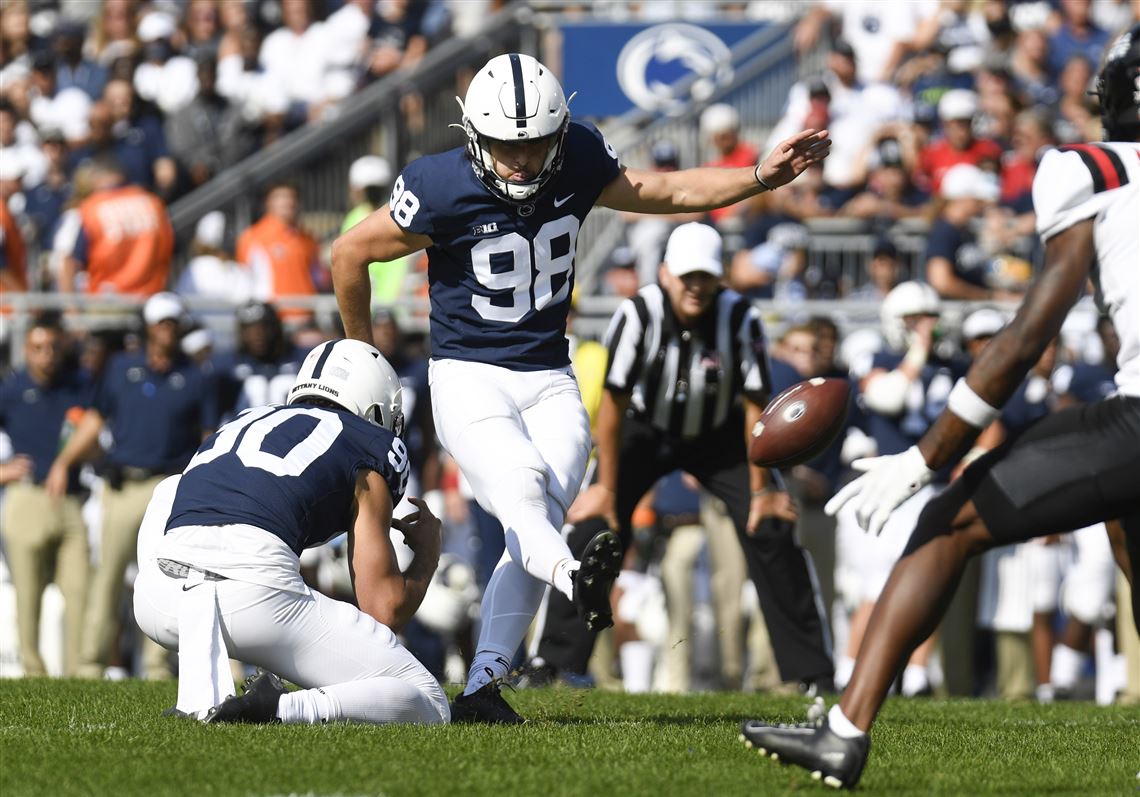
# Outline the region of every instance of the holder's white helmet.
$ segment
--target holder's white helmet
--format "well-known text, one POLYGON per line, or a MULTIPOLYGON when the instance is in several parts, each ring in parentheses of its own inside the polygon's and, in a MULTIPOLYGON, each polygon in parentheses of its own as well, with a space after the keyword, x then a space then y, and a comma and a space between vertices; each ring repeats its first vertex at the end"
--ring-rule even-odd
POLYGON ((463 112, 462 123, 469 140, 467 147, 476 175, 492 192, 511 202, 522 203, 531 201, 561 168, 564 138, 569 119, 567 103, 562 87, 549 69, 532 57, 524 54, 510 53, 494 57, 474 76, 460 105, 463 112), (542 170, 533 178, 524 182, 512 182, 498 176, 490 150, 490 140, 511 141, 550 139, 542 170))
POLYGON ((402 386, 393 368, 375 347, 356 340, 338 340, 320 344, 306 356, 288 396, 288 405, 306 397, 324 399, 340 406, 369 422, 401 435, 404 428, 404 418, 402 410, 402 386))
POLYGON ((915 315, 938 315, 941 311, 941 300, 936 291, 928 284, 915 281, 906 281, 893 288, 884 299, 880 311, 880 316, 883 334, 889 347, 896 350, 908 349, 910 342, 910 334, 905 322, 905 317, 915 315))

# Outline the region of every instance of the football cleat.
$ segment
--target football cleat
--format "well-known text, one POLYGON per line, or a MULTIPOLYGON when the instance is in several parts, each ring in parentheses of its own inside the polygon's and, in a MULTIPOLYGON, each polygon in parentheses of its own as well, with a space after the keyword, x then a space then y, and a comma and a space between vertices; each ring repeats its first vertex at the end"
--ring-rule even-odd
POLYGON ((451 702, 451 723, 518 724, 524 724, 527 720, 514 711, 501 695, 501 683, 495 680, 488 683, 470 695, 459 695, 451 702))
POLYGON ((827 718, 823 717, 814 722, 799 724, 769 724, 754 720, 744 721, 739 738, 750 749, 756 749, 761 755, 783 764, 794 764, 808 770, 814 779, 834 788, 853 788, 858 782, 868 757, 870 741, 866 734, 856 738, 842 738, 830 729, 827 718))
POLYGON ((572 574, 574 585, 573 601, 589 630, 600 631, 613 625, 612 610, 610 602, 610 592, 613 584, 620 572, 622 561, 622 547, 617 535, 613 531, 605 530, 595 535, 587 545, 581 557, 579 569, 572 574))
POLYGON ((276 715, 280 698, 288 691, 279 677, 267 671, 262 671, 247 679, 243 685, 244 693, 239 696, 231 696, 216 706, 210 708, 202 722, 209 723, 235 723, 264 724, 280 722, 276 715))

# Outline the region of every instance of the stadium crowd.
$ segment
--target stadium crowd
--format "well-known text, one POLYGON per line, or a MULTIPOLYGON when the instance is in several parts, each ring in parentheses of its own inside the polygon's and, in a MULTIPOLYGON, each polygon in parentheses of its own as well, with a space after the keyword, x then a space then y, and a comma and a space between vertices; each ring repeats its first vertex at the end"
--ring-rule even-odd
MULTIPOLYGON (((156 648, 142 653, 121 597, 133 549, 110 556, 110 528, 138 526, 145 501, 114 511, 125 485, 145 490, 183 467, 202 437, 244 407, 282 400, 307 350, 340 334, 335 320, 275 305, 280 298, 332 292, 326 244, 306 232, 299 192, 287 182, 264 187, 264 214, 245 230, 228 230, 221 212, 204 215, 180 269, 165 206, 291 130, 334 114, 338 103, 369 82, 415 64, 431 45, 502 3, 461 0, 107 1, 103 3, 12 1, 0 11, 3 63, 0 73, 0 285, 5 293, 25 290, 109 292, 138 298, 142 314, 114 333, 79 333, 51 313, 40 316, 17 341, 27 367, 5 374, 0 405, 4 551, 17 621, 0 650, 3 673, 170 677, 172 662, 156 648), (124 385, 140 382, 171 390, 171 372, 201 392, 192 437, 163 436, 130 409, 124 385), (220 346, 181 298, 203 297, 232 304, 235 350, 220 346), (79 407, 102 412, 104 456, 67 450, 79 407), (54 581, 63 597, 66 630, 39 634, 44 587, 54 581), (58 646, 42 658, 41 641, 58 646)), ((655 280, 671 230, 700 217, 726 235, 725 283, 747 297, 779 300, 782 313, 769 319, 774 382, 783 386, 819 375, 849 377, 857 395, 845 434, 822 456, 785 474, 800 508, 799 534, 814 558, 835 635, 836 687, 846 682, 868 615, 906 536, 865 537, 850 518, 828 519, 821 507, 847 479, 855 457, 902 451, 924 433, 979 346, 1001 329, 1041 261, 1029 186, 1046 148, 1101 139, 1095 101, 1085 93, 1110 35, 1140 18, 1140 3, 1104 0, 873 3, 690 3, 647 0, 631 8, 644 19, 705 16, 709 7, 741 18, 796 18, 793 41, 803 54, 824 46, 825 70, 793 86, 782 117, 761 139, 729 104, 711 105, 699 117, 706 166, 750 166, 777 142, 803 127, 830 128, 835 147, 826 163, 782 189, 707 215, 625 217, 625 237, 593 284, 597 293, 626 299, 655 280), (851 219, 876 237, 859 273, 833 270, 809 256, 818 219, 851 219), (881 305, 880 325, 851 330, 795 310, 806 299, 848 299, 881 305), (909 229, 926 238, 917 260, 905 257, 899 235, 909 229), (950 299, 986 304, 961 319, 946 312, 950 299)), ((634 690, 781 689, 761 613, 724 507, 678 472, 660 482, 634 513, 634 542, 613 598, 617 627, 598 645, 589 671, 569 672, 520 651, 524 682, 599 683, 634 690)), ((1094 529, 989 554, 938 642, 917 650, 898 686, 908 696, 941 688, 1047 701, 1062 693, 1140 701, 1140 683, 1125 683, 1124 647, 1136 644, 1103 530, 1094 529)), ((426 373, 427 344, 385 308, 422 287, 415 257, 398 264, 372 264, 375 340, 402 377, 415 477, 445 526, 444 558, 420 613, 404 632, 409 648, 440 678, 463 680, 480 591, 503 548, 502 528, 477 503, 433 436, 426 373)), ((1114 358, 1112 325, 1078 314, 980 445, 991 446, 1045 412, 1110 392, 1114 358)), ((347 208, 346 229, 385 202, 395 174, 387 161, 371 155, 352 164, 347 208)), ((350 599, 343 545, 333 544, 306 557, 308 577, 324 591, 350 599)), ((575 341, 575 368, 588 407, 601 390, 606 358, 598 341, 575 341)), ((652 145, 653 169, 685 168, 675 142, 662 138, 652 145)), ((628 15, 627 4, 563 4, 557 9, 628 15)), ((1132 648, 1129 669, 1140 673, 1140 653, 1132 648)))

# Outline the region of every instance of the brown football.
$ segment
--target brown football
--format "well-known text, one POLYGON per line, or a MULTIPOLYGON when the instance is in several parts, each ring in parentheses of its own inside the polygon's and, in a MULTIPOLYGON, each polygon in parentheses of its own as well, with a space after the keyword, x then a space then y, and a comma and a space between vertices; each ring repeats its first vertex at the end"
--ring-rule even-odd
POLYGON ((850 390, 846 379, 817 377, 797 383, 774 397, 768 404, 752 431, 749 456, 752 463, 759 466, 780 468, 793 466, 811 460, 829 446, 844 426, 847 414, 850 390))

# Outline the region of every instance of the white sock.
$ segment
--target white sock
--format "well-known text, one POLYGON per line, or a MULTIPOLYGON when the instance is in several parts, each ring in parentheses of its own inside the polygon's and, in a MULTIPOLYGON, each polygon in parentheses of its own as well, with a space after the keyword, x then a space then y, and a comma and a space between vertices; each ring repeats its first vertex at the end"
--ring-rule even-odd
POLYGON ((923 665, 913 665, 908 665, 904 670, 901 691, 904 696, 913 696, 925 690, 929 687, 929 681, 927 667, 923 665))
POLYGON ((569 600, 573 601, 573 581, 570 574, 575 571, 580 567, 580 563, 576 560, 570 559, 564 559, 555 566, 552 583, 553 587, 563 594, 569 600))
POLYGON ((510 671, 511 659, 501 653, 490 650, 479 650, 474 657, 469 673, 468 680, 463 695, 470 695, 487 684, 497 679, 505 678, 510 671))
POLYGON ((845 739, 858 738, 864 736, 864 732, 860 730, 845 716, 840 707, 839 704, 835 704, 828 713, 828 723, 830 730, 840 737, 845 739))
POLYGON ((481 606, 481 625, 476 656, 470 668, 467 687, 464 694, 470 694, 495 678, 502 678, 508 673, 511 659, 520 646, 540 604, 546 584, 531 576, 521 567, 513 562, 509 554, 505 553, 487 586, 481 606))
POLYGON ((322 687, 291 692, 282 695, 279 701, 276 715, 284 724, 312 724, 325 723, 342 719, 341 708, 334 695, 322 687))
POLYGON ((1052 685, 1048 683, 1037 684, 1035 691, 1035 698, 1037 702, 1046 705, 1054 702, 1054 690, 1052 685))
POLYGON ((834 679, 834 683, 837 690, 843 690, 849 682, 855 666, 855 659, 845 655, 840 658, 836 665, 834 679))
POLYGON ((654 661, 654 644, 642 641, 631 641, 623 644, 620 649, 620 657, 624 689, 630 693, 645 693, 651 690, 654 661))
POLYGON ((1084 662, 1085 655, 1063 644, 1057 644, 1053 648, 1051 670, 1051 682, 1054 688, 1070 689, 1075 685, 1084 662))
POLYGON ((313 689, 292 692, 282 696, 278 706, 277 717, 284 723, 296 723, 311 724, 342 721, 374 724, 415 723, 433 724, 446 721, 440 709, 419 688, 399 678, 387 675, 313 689))

